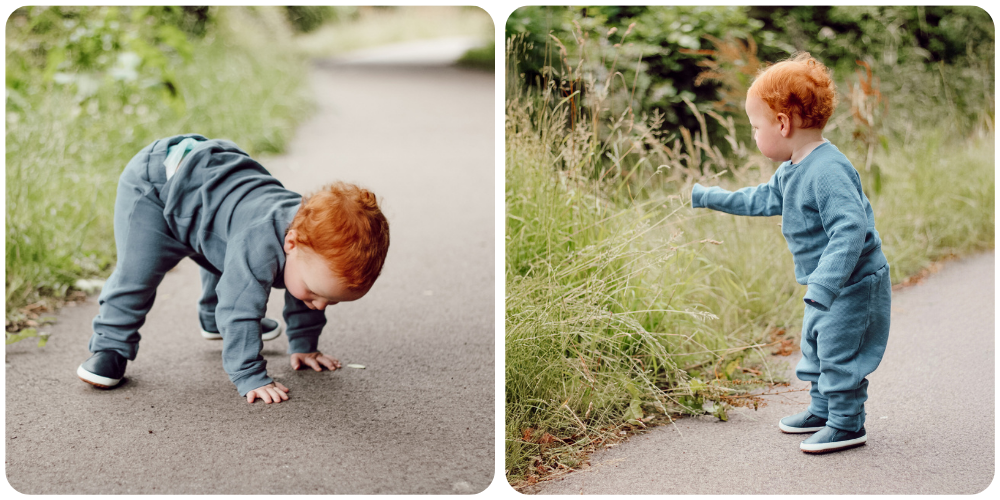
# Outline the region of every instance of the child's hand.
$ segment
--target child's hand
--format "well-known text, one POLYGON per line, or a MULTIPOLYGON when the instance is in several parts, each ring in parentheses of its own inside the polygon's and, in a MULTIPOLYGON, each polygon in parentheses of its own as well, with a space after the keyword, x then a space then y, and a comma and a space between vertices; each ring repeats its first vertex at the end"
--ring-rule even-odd
POLYGON ((269 404, 273 402, 277 403, 288 399, 287 392, 290 390, 279 382, 273 382, 262 387, 249 391, 246 395, 248 403, 253 403, 257 397, 269 404))
POLYGON ((341 368, 341 364, 338 360, 321 353, 317 351, 312 353, 294 353, 290 355, 290 363, 293 369, 298 370, 304 365, 310 367, 316 371, 322 371, 322 367, 325 367, 331 371, 341 368))

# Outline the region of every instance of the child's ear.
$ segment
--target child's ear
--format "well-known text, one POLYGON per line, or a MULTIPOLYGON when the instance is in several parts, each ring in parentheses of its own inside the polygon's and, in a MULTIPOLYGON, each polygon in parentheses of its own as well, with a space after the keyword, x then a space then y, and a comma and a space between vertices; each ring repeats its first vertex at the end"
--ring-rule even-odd
POLYGON ((788 114, 782 113, 778 113, 776 117, 779 123, 780 127, 780 132, 783 138, 787 138, 791 136, 792 130, 792 121, 788 114))
POLYGON ((296 238, 297 234, 295 230, 291 230, 286 233, 283 245, 283 248, 286 253, 292 250, 296 245, 296 238))

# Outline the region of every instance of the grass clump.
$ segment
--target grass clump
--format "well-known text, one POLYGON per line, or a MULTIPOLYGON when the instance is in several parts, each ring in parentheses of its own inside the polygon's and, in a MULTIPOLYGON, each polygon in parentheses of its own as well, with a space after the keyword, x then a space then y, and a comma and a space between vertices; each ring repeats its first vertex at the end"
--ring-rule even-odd
MULTIPOLYGON (((772 273, 775 264, 752 259, 745 253, 714 261, 706 256, 707 249, 723 243, 710 238, 712 231, 688 213, 689 199, 629 182, 630 169, 614 158, 636 140, 648 140, 649 123, 612 120, 605 133, 593 133, 591 117, 576 119, 574 128, 566 127, 573 117, 569 99, 558 99, 559 86, 555 82, 539 91, 516 85, 508 88, 506 170, 506 446, 508 479, 515 483, 578 465, 588 450, 621 437, 621 433, 682 414, 700 415, 709 412, 725 419, 728 406, 754 404, 745 392, 781 380, 765 364, 765 349, 776 324, 790 322, 798 309, 785 273, 772 273), (649 192, 643 200, 629 199, 628 192, 649 192), (611 157, 607 163, 589 163, 587 157, 611 157), (731 383, 751 377, 762 377, 747 384, 731 383), (614 175, 590 174, 616 168, 614 175)), ((777 232, 739 230, 751 222, 717 219, 715 225, 738 231, 739 244, 750 248, 767 247, 777 232)), ((674 156, 680 168, 695 167, 691 150, 674 156)), ((603 104, 594 101, 590 111, 602 109, 603 104)), ((711 145, 699 140, 700 147, 711 151, 711 145)), ((632 168, 642 159, 628 158, 632 168)))
POLYGON ((886 256, 890 263, 892 283, 901 283, 938 259, 995 248, 995 138, 992 132, 955 137, 947 125, 921 132, 910 141, 876 155, 882 171, 882 192, 870 197, 886 256))

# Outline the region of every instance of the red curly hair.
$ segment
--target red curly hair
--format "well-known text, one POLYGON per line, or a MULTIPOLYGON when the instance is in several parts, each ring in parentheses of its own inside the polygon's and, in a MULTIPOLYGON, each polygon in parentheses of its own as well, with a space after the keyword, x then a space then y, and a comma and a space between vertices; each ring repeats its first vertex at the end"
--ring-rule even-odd
POLYGON ((355 185, 336 181, 312 195, 303 197, 303 201, 288 230, 296 230, 296 243, 306 246, 326 260, 332 271, 343 279, 346 287, 353 291, 368 291, 381 272, 389 245, 389 229, 387 220, 380 209, 373 193, 355 185))
POLYGON ((802 121, 801 128, 824 128, 831 115, 837 102, 836 89, 829 69, 806 52, 785 60, 771 65, 760 71, 748 91, 748 95, 760 98, 775 114, 784 113, 791 117, 798 116, 802 121))

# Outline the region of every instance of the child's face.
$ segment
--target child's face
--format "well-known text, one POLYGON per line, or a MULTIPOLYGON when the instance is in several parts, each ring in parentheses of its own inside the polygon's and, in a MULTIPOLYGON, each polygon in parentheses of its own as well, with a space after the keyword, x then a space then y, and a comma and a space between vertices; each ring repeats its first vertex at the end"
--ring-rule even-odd
POLYGON ((295 239, 295 230, 288 232, 285 239, 284 248, 286 255, 286 262, 284 272, 284 281, 286 288, 291 295, 303 301, 310 309, 323 310, 329 305, 356 300, 364 296, 365 292, 354 291, 347 288, 343 283, 342 279, 333 272, 322 258, 309 248, 297 243, 295 239))
POLYGON ((784 115, 775 116, 774 112, 758 97, 752 95, 747 97, 746 111, 753 129, 753 137, 759 150, 767 157, 773 161, 782 162, 790 159, 793 151, 787 139, 786 131, 788 118, 784 115), (785 124, 781 119, 781 116, 785 116, 785 124))

